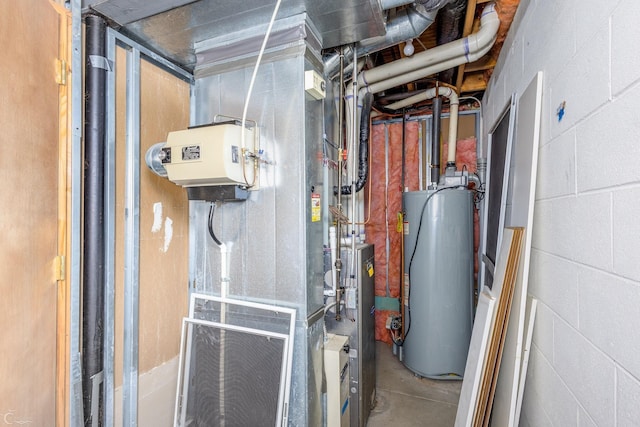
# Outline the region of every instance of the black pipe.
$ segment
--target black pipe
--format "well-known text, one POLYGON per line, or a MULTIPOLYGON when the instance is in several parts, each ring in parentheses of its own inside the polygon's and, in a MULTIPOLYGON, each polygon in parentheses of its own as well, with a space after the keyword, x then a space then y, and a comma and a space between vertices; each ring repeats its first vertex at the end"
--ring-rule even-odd
POLYGON ((101 381, 97 376, 103 369, 104 274, 105 258, 104 223, 104 176, 106 92, 105 46, 106 22, 100 16, 88 15, 85 19, 86 28, 85 67, 84 188, 84 226, 82 320, 82 351, 84 419, 84 425, 92 425, 92 406, 94 398, 98 397, 98 425, 102 425, 103 404, 101 394, 93 396, 93 389, 101 390, 103 387, 94 387, 94 380, 101 381))
MULTIPOLYGON (((452 0, 438 12, 436 44, 439 45, 445 44, 461 38, 463 34, 463 29, 468 0, 452 0)), ((438 80, 450 84, 455 84, 454 79, 458 67, 455 67, 438 73, 438 80)))
MULTIPOLYGON (((368 175, 368 153, 369 131, 370 115, 372 107, 373 98, 373 94, 367 92, 364 96, 360 125, 359 161, 358 175, 358 179, 355 185, 355 192, 360 192, 366 183, 368 175)), ((352 185, 342 185, 341 195, 348 195, 352 193, 352 185)))
POLYGON ((441 122, 442 100, 438 95, 432 99, 432 157, 431 178, 432 186, 437 186, 439 181, 440 173, 440 136, 441 122))

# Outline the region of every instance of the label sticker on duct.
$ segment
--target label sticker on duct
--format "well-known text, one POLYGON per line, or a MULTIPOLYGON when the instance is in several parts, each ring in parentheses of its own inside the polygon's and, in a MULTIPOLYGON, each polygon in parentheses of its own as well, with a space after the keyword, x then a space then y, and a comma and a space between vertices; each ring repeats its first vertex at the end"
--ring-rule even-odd
POLYGON ((182 147, 182 160, 185 161, 189 161, 196 160, 200 159, 200 147, 199 145, 196 145, 192 146, 186 146, 182 147))
POLYGON ((321 198, 320 194, 314 193, 312 193, 311 198, 311 221, 313 222, 317 222, 321 221, 321 198))
POLYGON ((404 235, 409 235, 409 223, 408 221, 404 221, 403 223, 403 227, 404 235))

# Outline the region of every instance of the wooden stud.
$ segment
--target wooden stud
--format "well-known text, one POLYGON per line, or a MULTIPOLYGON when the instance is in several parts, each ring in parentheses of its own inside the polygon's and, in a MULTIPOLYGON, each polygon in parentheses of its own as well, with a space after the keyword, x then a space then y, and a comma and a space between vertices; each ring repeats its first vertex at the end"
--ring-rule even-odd
MULTIPOLYGON (((463 37, 467 36, 471 33, 473 26, 475 15, 477 0, 468 0, 463 31, 463 37)), ((456 87, 460 95, 462 92, 462 88, 463 78, 465 71, 466 64, 461 64, 458 68, 458 72, 456 80, 456 87)))
POLYGON ((59 48, 54 77, 59 86, 58 93, 59 101, 58 126, 59 130, 58 141, 58 220, 56 270, 57 292, 56 305, 56 399, 55 410, 56 426, 68 425, 68 394, 69 386, 67 373, 70 366, 70 356, 69 351, 70 345, 69 294, 69 283, 66 274, 70 267, 69 263, 70 257, 68 244, 70 237, 68 222, 70 210, 70 192, 68 175, 70 170, 68 163, 70 156, 70 136, 68 132, 71 118, 70 114, 71 85, 67 85, 68 65, 71 59, 70 47, 71 21, 70 12, 63 7, 60 3, 50 0, 50 4, 59 15, 59 48))

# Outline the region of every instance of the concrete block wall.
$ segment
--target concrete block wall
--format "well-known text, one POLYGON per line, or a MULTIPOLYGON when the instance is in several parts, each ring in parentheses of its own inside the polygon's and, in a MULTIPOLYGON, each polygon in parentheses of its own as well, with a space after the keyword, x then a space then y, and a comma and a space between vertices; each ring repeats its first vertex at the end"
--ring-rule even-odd
POLYGON ((521 94, 538 70, 544 71, 543 106, 529 288, 529 293, 539 299, 538 309, 520 426, 631 426, 640 424, 640 258, 640 114, 640 2, 636 0, 563 0, 522 0, 485 97, 485 130, 492 127, 513 93, 521 94), (563 103, 564 114, 561 119, 557 113, 563 103))

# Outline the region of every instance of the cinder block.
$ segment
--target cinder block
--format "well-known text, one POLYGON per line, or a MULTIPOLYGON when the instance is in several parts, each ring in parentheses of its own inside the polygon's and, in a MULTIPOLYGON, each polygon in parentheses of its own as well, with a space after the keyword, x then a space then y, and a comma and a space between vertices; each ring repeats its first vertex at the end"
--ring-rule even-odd
POLYGON ((533 71, 543 70, 546 78, 554 78, 575 55, 575 25, 571 2, 567 1, 561 2, 536 2, 535 7, 530 7, 523 21, 523 37, 524 63, 526 68, 533 71))
POLYGON ((531 351, 530 366, 527 375, 527 381, 525 385, 520 421, 519 426, 542 427, 552 427, 553 425, 547 415, 543 406, 542 401, 544 394, 541 395, 539 389, 534 382, 536 377, 534 364, 531 361, 537 357, 541 357, 534 345, 531 351))
POLYGON ((579 300, 579 320, 581 333, 595 345, 633 375, 640 376, 640 337, 637 332, 638 310, 640 303, 640 286, 636 283, 620 278, 610 274, 584 267, 578 272, 579 300))
POLYGON ((553 366, 568 387, 588 414, 592 417, 599 427, 614 426, 615 368, 614 363, 584 337, 562 320, 558 320, 554 325, 554 361, 553 366))
POLYGON ((582 407, 578 407, 578 426, 581 427, 598 427, 591 417, 590 417, 582 407))
POLYGON ((554 314, 544 302, 538 302, 536 312, 536 316, 532 340, 533 345, 536 346, 537 350, 549 360, 553 360, 553 353, 554 349, 553 345, 554 339, 554 314))
POLYGON ((607 25, 610 17, 620 0, 609 0, 605 1, 599 0, 579 0, 574 3, 574 12, 576 16, 576 29, 577 49, 588 48, 588 42, 597 30, 603 26, 607 25))
POLYGON ((575 194, 576 189, 575 176, 575 128, 573 128, 546 144, 541 146, 539 150, 538 167, 536 194, 536 199, 543 199, 566 195, 575 194))
MULTIPOLYGON (((538 251, 534 250, 531 256, 531 260, 528 291, 542 303, 574 327, 578 328, 578 266, 574 262, 538 251)), ((543 308, 538 314, 545 312, 543 308)))
POLYGON ((640 121, 637 114, 637 106, 640 95, 640 86, 636 86, 628 91, 621 97, 608 104, 589 119, 577 125, 576 132, 576 155, 577 163, 576 168, 578 192, 595 189, 603 188, 640 181, 640 170, 637 166, 640 159, 638 140, 640 133, 640 121))
MULTIPOLYGON (((562 65, 562 70, 557 77, 548 76, 549 86, 553 89, 550 100, 551 117, 550 137, 553 138, 561 134, 578 122, 584 119, 610 99, 610 80, 609 64, 607 60, 609 53, 609 25, 602 25, 589 40, 566 65, 562 65), (558 111, 563 107, 564 114, 559 115, 558 111)), ((545 56, 545 62, 552 64, 553 59, 545 56)), ((555 52, 553 58, 558 57, 555 52)))
POLYGON ((618 368, 616 371, 617 377, 616 403, 617 427, 632 427, 637 426, 640 419, 640 382, 629 374, 618 368))
POLYGON ((611 47, 612 91, 614 96, 616 96, 629 86, 640 79, 640 56, 637 54, 640 49, 640 26, 638 26, 638 18, 640 15, 640 3, 636 0, 622 0, 613 12, 611 19, 611 36, 612 40, 611 47))
POLYGON ((638 220, 638 214, 640 211, 640 188, 614 191, 613 196, 613 264, 614 272, 618 274, 640 282, 640 264, 636 255, 638 250, 638 245, 640 241, 640 223, 638 220))
POLYGON ((533 238, 533 247, 558 256, 610 271, 612 267, 611 246, 612 242, 611 233, 611 197, 609 193, 600 193, 548 200, 536 203, 534 215, 533 238))
POLYGON ((541 408, 551 422, 551 425, 558 426, 577 426, 577 401, 555 371, 548 360, 538 351, 532 350, 529 363, 529 369, 525 386, 527 389, 531 388, 539 401, 541 408))
POLYGON ((513 37, 512 42, 508 49, 508 55, 504 55, 509 59, 502 68, 501 77, 504 81, 505 89, 505 93, 514 88, 518 87, 518 84, 523 81, 523 71, 524 67, 523 50, 523 39, 522 36, 513 37))

